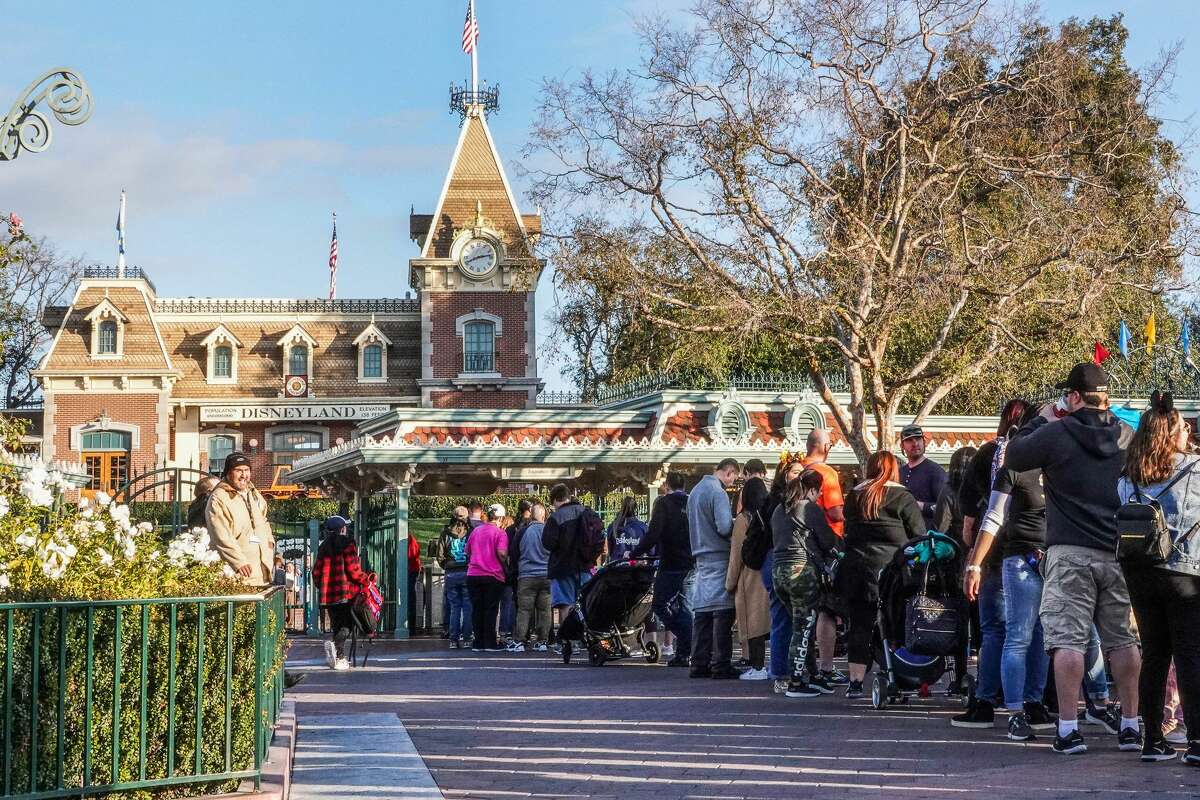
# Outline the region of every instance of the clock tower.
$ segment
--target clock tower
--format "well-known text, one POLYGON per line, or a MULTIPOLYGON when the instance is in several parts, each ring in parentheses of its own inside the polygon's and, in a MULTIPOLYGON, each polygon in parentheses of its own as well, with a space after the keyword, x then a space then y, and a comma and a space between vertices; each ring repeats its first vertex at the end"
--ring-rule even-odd
POLYGON ((420 297, 422 342, 420 387, 423 406, 449 408, 533 408, 541 383, 537 373, 534 293, 545 262, 533 253, 540 230, 540 215, 520 213, 487 124, 486 114, 497 107, 498 89, 451 88, 451 108, 461 114, 462 125, 442 190, 432 214, 411 214, 410 235, 420 248, 419 256, 410 260, 410 280, 420 297))

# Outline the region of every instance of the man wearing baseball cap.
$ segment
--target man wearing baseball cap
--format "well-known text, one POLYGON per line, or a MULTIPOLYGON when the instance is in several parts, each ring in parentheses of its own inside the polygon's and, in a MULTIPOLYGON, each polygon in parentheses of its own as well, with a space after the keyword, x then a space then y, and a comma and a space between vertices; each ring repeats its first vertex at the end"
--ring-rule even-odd
POLYGON ((933 528, 934 514, 937 501, 948 479, 946 471, 938 464, 926 458, 926 434, 919 425, 911 424, 904 427, 901 432, 901 447, 907 462, 900 467, 900 481, 910 492, 917 501, 928 530, 933 528))
POLYGON ((251 461, 241 452, 233 452, 226 458, 221 481, 211 493, 204 513, 211 542, 224 561, 242 581, 251 586, 264 587, 272 582, 275 543, 267 514, 267 502, 253 485, 251 461))
POLYGON ((1116 558, 1116 513, 1120 503, 1115 486, 1124 466, 1124 452, 1134 433, 1108 410, 1108 376, 1098 364, 1081 362, 1059 385, 1068 414, 1059 420, 1052 403, 1044 406, 1039 416, 1016 433, 1006 448, 1004 466, 1019 471, 1042 469, 1046 506, 1046 554, 1041 566, 1045 582, 1040 613, 1046 649, 1052 654, 1060 715, 1053 751, 1065 754, 1085 753, 1088 748, 1079 732, 1076 712, 1088 641, 1094 620, 1119 690, 1122 708, 1117 744, 1122 751, 1141 751, 1143 745, 1137 717, 1140 658, 1137 639, 1130 626, 1131 604, 1124 577, 1116 558))

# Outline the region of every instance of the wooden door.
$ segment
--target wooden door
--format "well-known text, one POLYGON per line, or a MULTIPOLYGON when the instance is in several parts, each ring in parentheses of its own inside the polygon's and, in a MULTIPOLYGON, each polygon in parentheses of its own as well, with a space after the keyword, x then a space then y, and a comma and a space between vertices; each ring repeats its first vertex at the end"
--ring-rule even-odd
POLYGON ((128 471, 129 457, 127 452, 84 452, 83 461, 90 483, 81 492, 84 496, 93 497, 101 490, 113 498, 128 480, 128 471))

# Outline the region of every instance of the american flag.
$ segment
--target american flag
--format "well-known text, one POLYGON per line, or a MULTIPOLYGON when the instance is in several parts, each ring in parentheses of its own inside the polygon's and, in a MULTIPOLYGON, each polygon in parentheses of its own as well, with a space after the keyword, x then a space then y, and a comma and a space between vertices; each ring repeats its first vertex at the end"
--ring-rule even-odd
POLYGON ((462 48, 465 53, 470 54, 474 52, 479 36, 479 27, 477 19, 474 12, 474 3, 473 0, 469 3, 464 25, 462 40, 462 48))
POLYGON ((336 277, 338 254, 338 246, 336 228, 336 213, 333 216, 333 230, 330 249, 330 253, 328 262, 330 271, 329 299, 332 300, 336 298, 336 277))

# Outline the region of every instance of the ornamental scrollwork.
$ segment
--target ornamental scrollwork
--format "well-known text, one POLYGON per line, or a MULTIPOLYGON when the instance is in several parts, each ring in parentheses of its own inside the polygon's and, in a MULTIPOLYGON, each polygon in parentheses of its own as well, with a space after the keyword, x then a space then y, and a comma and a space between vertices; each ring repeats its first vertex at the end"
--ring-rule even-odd
POLYGON ((52 139, 52 131, 47 113, 37 107, 42 103, 61 124, 73 126, 86 122, 92 114, 93 102, 90 90, 85 80, 76 71, 65 68, 57 68, 46 73, 31 83, 0 122, 0 160, 14 160, 21 151, 41 152, 47 149, 52 139))

